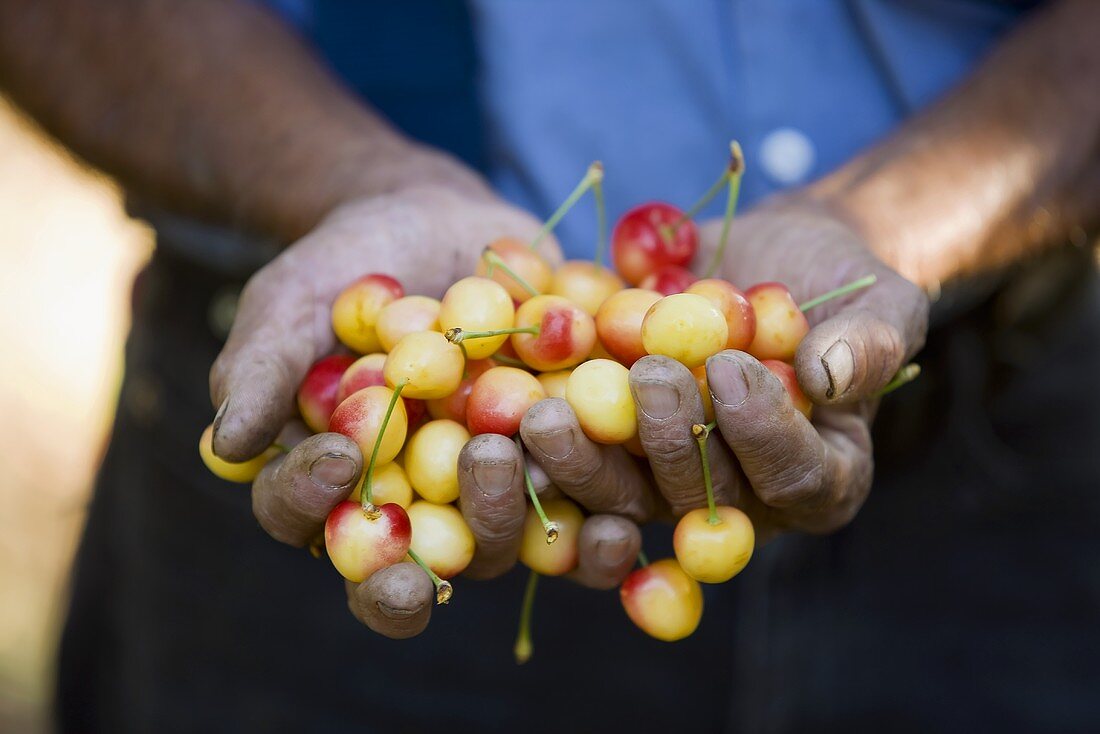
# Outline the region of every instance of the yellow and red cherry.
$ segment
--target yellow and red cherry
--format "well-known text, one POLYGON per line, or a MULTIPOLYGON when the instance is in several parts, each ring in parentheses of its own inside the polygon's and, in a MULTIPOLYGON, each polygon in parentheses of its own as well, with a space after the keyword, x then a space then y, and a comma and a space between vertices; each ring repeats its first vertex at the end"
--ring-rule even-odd
POLYGON ((591 316, 574 303, 560 296, 542 295, 531 299, 521 305, 515 315, 515 331, 510 342, 521 360, 536 370, 544 372, 570 368, 582 362, 592 352, 596 339, 595 325, 591 316))
POLYGON ((407 434, 408 420, 404 404, 399 400, 394 400, 394 391, 385 386, 371 386, 355 392, 338 405, 329 422, 329 430, 346 436, 358 444, 365 457, 375 452, 375 444, 378 440, 377 463, 385 463, 393 460, 401 450, 407 434), (387 412, 391 417, 386 421, 387 412))
MULTIPOLYGON (((414 493, 405 471, 397 460, 375 467, 372 477, 373 494, 372 500, 375 505, 396 504, 407 510, 414 500, 414 493)), ((361 503, 363 486, 366 479, 365 471, 355 489, 349 497, 350 501, 361 503)))
POLYGON ((476 265, 475 274, 480 277, 488 277, 500 284, 517 303, 522 303, 535 295, 549 291, 553 278, 553 272, 549 263, 527 243, 513 237, 502 237, 489 244, 476 265))
POLYGON ((712 422, 715 418, 713 399, 709 387, 705 364, 691 369, 691 373, 695 379, 700 395, 704 409, 705 419, 707 423, 712 422))
POLYGON ((434 331, 423 331, 406 335, 394 347, 385 360, 383 372, 386 383, 391 387, 404 383, 403 396, 422 400, 446 397, 457 389, 462 380, 465 361, 461 348, 450 342, 441 333, 434 331))
POLYGON ((655 291, 635 288, 618 291, 606 299, 596 313, 595 322, 599 342, 617 360, 628 367, 647 354, 641 338, 642 323, 650 307, 662 298, 661 294, 655 291))
POLYGON ((794 407, 808 418, 812 416, 813 404, 800 387, 795 370, 790 364, 776 360, 761 360, 762 364, 778 378, 786 390, 794 407))
POLYGON ((689 270, 680 266, 670 265, 662 268, 643 279, 638 287, 656 291, 666 296, 683 292, 698 278, 689 270))
POLYGON ((367 275, 355 281, 337 296, 333 305, 331 317, 333 331, 342 343, 361 354, 379 351, 381 347, 376 328, 379 313, 388 304, 404 296, 404 289, 398 281, 387 275, 374 273, 367 275))
POLYGON ((475 435, 489 433, 511 436, 518 432, 522 418, 530 407, 547 396, 545 390, 536 377, 527 371, 512 367, 498 366, 490 369, 480 375, 474 383, 466 404, 466 424, 471 434, 475 435))
POLYGON ((543 519, 533 505, 528 507, 518 559, 531 569, 543 575, 559 576, 569 572, 577 566, 579 554, 578 547, 580 531, 585 519, 579 507, 568 499, 558 498, 541 502, 543 512, 553 526, 553 534, 549 532, 543 519))
POLYGON ((598 359, 585 362, 575 368, 569 377, 566 389, 566 400, 572 408, 584 433, 593 441, 605 444, 618 444, 626 442, 636 434, 637 420, 635 405, 629 385, 629 370, 621 364, 611 360, 598 359))
POLYGON ((683 293, 664 297, 652 305, 642 322, 642 342, 649 354, 663 355, 679 361, 690 369, 704 364, 707 358, 724 349, 728 339, 728 329, 724 315, 709 301, 700 295, 683 293))
POLYGON ((411 526, 409 516, 401 506, 391 503, 376 507, 366 508, 358 502, 344 501, 335 507, 327 517, 324 534, 327 553, 336 569, 349 581, 360 583, 376 571, 401 561, 408 552, 411 541, 411 526))
POLYGON ((752 342, 756 331, 756 316, 752 305, 744 293, 727 281, 721 279, 710 278, 694 282, 686 288, 685 292, 702 296, 716 306, 726 319, 728 331, 727 349, 746 350, 752 342))
POLYGON ((337 394, 337 405, 357 390, 372 386, 385 385, 383 369, 387 354, 377 352, 360 357, 348 366, 340 379, 337 394))
POLYGON ((468 398, 474 383, 479 376, 496 365, 493 360, 487 359, 482 360, 471 360, 467 362, 465 375, 456 390, 447 396, 427 401, 427 410, 432 419, 447 419, 452 420, 462 425, 466 425, 466 409, 468 398))
POLYGON ((470 437, 470 433, 463 426, 452 420, 443 419, 428 422, 411 435, 405 448, 404 463, 405 471, 413 488, 424 499, 438 504, 449 503, 459 498, 458 456, 470 437))
POLYGON ((307 373, 297 391, 297 402, 300 414, 308 427, 316 433, 328 431, 329 420, 339 401, 339 385, 344 374, 356 360, 351 355, 331 355, 316 362, 307 373))
POLYGON ((453 342, 462 344, 468 359, 481 359, 491 356, 509 338, 507 330, 513 328, 515 321, 515 309, 512 298, 502 285, 486 278, 471 276, 458 281, 449 288, 442 299, 438 324, 453 342))
POLYGON ((238 483, 251 483, 267 463, 280 453, 279 449, 273 447, 266 450, 258 456, 243 462, 228 462, 214 454, 212 446, 213 430, 213 425, 208 425, 201 435, 199 443, 199 454, 206 467, 216 476, 227 481, 238 483))
POLYGON ((558 371, 539 373, 536 378, 542 386, 547 398, 565 398, 567 383, 572 370, 558 370, 558 371))
POLYGON ((411 556, 413 554, 441 579, 450 579, 462 572, 472 560, 475 549, 475 538, 458 509, 449 504, 438 504, 421 500, 413 503, 408 509, 408 516, 412 526, 411 556))
POLYGON ((553 279, 548 293, 563 297, 573 302, 591 316, 594 316, 602 303, 613 294, 625 288, 623 280, 611 270, 595 262, 586 261, 567 261, 553 273, 553 279))
POLYGON ((781 283, 770 282, 754 285, 745 291, 745 295, 752 306, 756 320, 755 336, 746 350, 760 360, 770 359, 784 361, 792 360, 799 344, 810 328, 808 321, 787 287, 781 283))
POLYGON ((674 531, 673 542, 676 557, 684 572, 699 582, 708 583, 723 583, 739 573, 748 563, 752 555, 755 543, 753 526, 747 515, 739 509, 728 506, 717 506, 714 511, 718 521, 711 524, 709 508, 698 508, 687 513, 678 522, 674 531))
POLYGON ((625 579, 620 588, 620 598, 624 608, 632 622, 650 636, 663 641, 676 641, 690 636, 697 628, 703 613, 703 597, 700 585, 683 570, 675 559, 669 558, 656 561, 635 570, 625 579))
POLYGON ((660 202, 651 202, 635 207, 623 215, 616 224, 612 233, 611 244, 612 259, 616 269, 629 284, 637 286, 648 276, 669 265, 684 266, 691 262, 698 248, 698 230, 693 221, 684 219, 684 212, 671 204, 660 202))
POLYGON ((441 307, 440 300, 420 295, 413 295, 400 298, 388 304, 379 313, 376 325, 377 334, 383 350, 387 352, 392 351, 395 345, 406 335, 421 331, 439 331, 438 317, 441 307))

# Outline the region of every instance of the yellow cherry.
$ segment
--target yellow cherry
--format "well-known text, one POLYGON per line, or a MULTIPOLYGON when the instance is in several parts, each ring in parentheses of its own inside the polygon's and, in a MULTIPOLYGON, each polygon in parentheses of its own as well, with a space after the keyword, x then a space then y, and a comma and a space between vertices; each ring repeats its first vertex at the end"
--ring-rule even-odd
POLYGON ((566 399, 572 408, 584 433, 594 441, 606 444, 619 444, 627 441, 635 435, 637 415, 629 384, 629 370, 620 363, 605 359, 597 359, 585 362, 575 368, 569 377, 566 389, 566 399))
POLYGON ((626 287, 624 281, 608 268, 590 261, 567 261, 554 272, 553 279, 549 292, 566 298, 574 303, 591 316, 594 316, 601 305, 608 297, 626 287))
POLYGON ((386 383, 392 387, 402 383, 406 383, 402 396, 415 399, 434 399, 444 397, 454 392, 462 381, 465 362, 461 348, 447 340, 441 333, 434 331, 423 331, 406 335, 394 347, 385 360, 383 374, 386 383))
POLYGON ((414 332, 439 330, 438 317, 441 306, 440 301, 420 294, 401 298, 388 304, 379 312, 376 325, 377 334, 383 350, 387 352, 392 351, 395 345, 405 336, 414 332))
POLYGON ((535 376, 542 385, 547 397, 566 398, 566 385, 572 370, 567 369, 541 373, 535 376))
MULTIPOLYGON (((372 501, 377 507, 391 502, 407 509, 413 501, 413 490, 405 471, 397 460, 375 467, 372 479, 372 501)), ((365 470, 359 482, 349 498, 353 502, 361 502, 361 494, 366 475, 365 470)))
POLYGON ((489 244, 486 249, 493 255, 484 254, 478 261, 475 272, 476 276, 487 277, 491 262, 502 263, 503 267, 496 263, 493 268, 492 280, 500 284, 516 302, 521 303, 534 296, 526 286, 538 293, 546 293, 550 287, 554 275, 548 262, 525 242, 512 237, 502 237, 489 244), (509 270, 520 278, 522 282, 507 271, 509 270))
POLYGON ((676 641, 687 637, 695 631, 701 619, 703 610, 703 595, 699 583, 685 573, 675 559, 663 559, 633 571, 620 586, 620 598, 629 618, 641 629, 654 638, 664 641, 676 641))
POLYGON ((429 421, 413 434, 409 440, 404 453, 404 467, 413 488, 422 498, 435 503, 446 503, 456 500, 459 495, 458 458, 463 447, 470 438, 469 432, 457 422, 446 419, 429 421))
MULTIPOLYGON (((495 281, 480 277, 472 276, 458 281, 449 288, 442 299, 438 325, 445 333, 457 328, 468 335, 483 332, 494 332, 511 328, 514 324, 515 310, 512 298, 504 287, 495 281)), ((509 337, 507 333, 477 338, 466 338, 462 343, 468 359, 482 359, 488 357, 498 350, 509 337)))
POLYGON ((404 295, 403 286, 389 275, 371 274, 356 280, 337 296, 332 307, 331 320, 333 330, 339 340, 347 346, 362 354, 378 351, 381 347, 376 328, 378 315, 385 306, 404 295))
POLYGON ((412 527, 411 549, 436 574, 443 579, 449 579, 462 572, 472 560, 475 549, 475 538, 458 509, 449 504, 436 504, 426 501, 416 501, 407 510, 412 527))
MULTIPOLYGON (((355 392, 338 405, 329 422, 329 431, 343 434, 358 444, 364 458, 372 456, 387 411, 393 399, 393 390, 382 386, 371 386, 355 392)), ((406 410, 402 400, 396 400, 392 413, 379 442, 376 466, 392 461, 400 451, 405 440, 408 426, 406 410)))
POLYGON ((584 522, 583 514, 576 504, 567 499, 560 498, 542 501, 543 511, 558 531, 553 543, 548 543, 547 531, 533 506, 528 507, 518 559, 537 573, 550 576, 560 576, 574 569, 577 565, 579 534, 584 522))
POLYGON ((213 426, 209 425, 204 429, 199 442, 199 451, 202 461, 213 474, 227 481, 238 483, 251 483, 267 463, 281 452, 275 448, 269 448, 258 456, 243 462, 228 462, 215 455, 212 446, 213 426))
POLYGON ((740 572, 747 564, 752 556, 755 540, 753 526, 747 515, 737 508, 726 506, 716 506, 717 522, 712 525, 708 508, 701 508, 690 511, 681 518, 674 531, 673 541, 676 557, 685 572, 698 581, 706 583, 721 583, 727 581, 740 572))
POLYGON ((724 315, 706 298, 695 294, 681 293, 665 297, 653 304, 642 321, 642 342, 649 354, 663 355, 675 359, 691 369, 704 364, 707 358, 724 349, 728 339, 728 327, 724 315))

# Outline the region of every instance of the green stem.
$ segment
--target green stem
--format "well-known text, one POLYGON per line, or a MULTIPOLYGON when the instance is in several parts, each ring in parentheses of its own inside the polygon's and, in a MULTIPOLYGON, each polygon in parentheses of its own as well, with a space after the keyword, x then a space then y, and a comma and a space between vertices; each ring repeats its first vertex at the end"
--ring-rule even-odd
MULTIPOLYGON (((549 545, 554 543, 558 539, 560 531, 558 524, 550 520, 547 516, 535 491, 531 477, 524 458, 523 463, 524 478, 527 491, 533 506, 543 526, 546 537, 546 543, 549 545)), ((523 457, 523 448, 522 443, 517 436, 516 443, 523 457)))
POLYGON ((877 282, 877 276, 873 274, 869 274, 833 290, 827 292, 804 303, 799 305, 800 310, 805 312, 823 303, 861 289, 869 287, 877 282))
POLYGON ((539 574, 531 569, 527 580, 522 605, 518 632, 513 651, 517 664, 523 664, 529 660, 533 652, 531 629, 531 621, 539 574))
POLYGON ((430 578, 436 590, 436 604, 447 604, 453 596, 453 586, 447 581, 440 578, 417 553, 410 548, 408 552, 409 557, 418 565, 421 567, 430 578))
POLYGON ((738 143, 735 141, 731 143, 731 165, 733 171, 729 180, 729 185, 727 201, 719 243, 711 262, 704 275, 705 278, 711 278, 716 274, 723 260, 733 219, 736 213, 744 168, 743 154, 738 143))
POLYGON ((709 462, 707 442, 711 429, 709 424, 694 424, 691 429, 697 443, 702 463, 704 482, 709 513, 708 518, 708 524, 715 525, 720 524, 722 519, 718 516, 714 496, 711 472, 709 462))
POLYGON ((593 184, 592 188, 596 206, 597 222, 597 245, 594 257, 594 261, 596 265, 602 266, 606 247, 607 235, 606 211, 601 178, 593 184))
POLYGON ((919 364, 911 363, 902 367, 896 374, 891 381, 876 393, 874 397, 881 397, 915 380, 921 374, 921 368, 919 364))
POLYGON ((731 196, 737 201, 732 191, 733 187, 732 180, 737 179, 737 188, 739 192, 740 178, 744 168, 744 161, 740 146, 735 140, 730 142, 730 160, 722 174, 703 195, 699 200, 698 200, 671 225, 666 225, 660 228, 661 235, 666 241, 670 241, 675 232, 686 222, 693 219, 718 193, 729 182, 731 186, 731 196))
POLYGON ((538 335, 540 332, 540 327, 536 325, 525 327, 511 327, 497 330, 473 332, 465 331, 457 327, 447 330, 444 335, 447 340, 455 344, 460 344, 466 340, 483 338, 520 333, 524 333, 538 335))
POLYGON ((534 288, 530 283, 508 266, 502 258, 487 247, 483 252, 482 256, 488 264, 486 275, 491 278, 493 273, 494 269, 499 268, 517 283, 533 297, 540 295, 539 291, 534 288))
POLYGON ((373 497, 373 474, 382 442, 394 409, 404 387, 408 384, 408 380, 404 380, 395 387, 375 441, 364 482, 362 494, 362 505, 364 512, 374 512, 373 497))
POLYGON ((519 359, 514 358, 503 354, 497 353, 490 356, 493 361, 505 366, 509 366, 527 370, 531 369, 529 365, 519 359))
POLYGON ((566 199, 544 224, 530 244, 530 249, 536 249, 544 237, 551 232, 565 215, 588 190, 598 181, 602 181, 603 173, 603 165, 597 160, 591 164, 587 170, 585 175, 566 199))
POLYGON ((645 550, 640 550, 638 554, 638 562, 642 567, 646 567, 650 564, 649 560, 644 551, 645 550))

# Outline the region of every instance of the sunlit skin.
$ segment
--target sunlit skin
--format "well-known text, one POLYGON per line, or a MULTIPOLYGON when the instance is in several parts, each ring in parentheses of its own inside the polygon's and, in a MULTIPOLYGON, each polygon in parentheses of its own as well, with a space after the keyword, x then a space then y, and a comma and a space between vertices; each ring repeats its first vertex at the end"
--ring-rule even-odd
POLYGON ((539 373, 536 377, 543 388, 547 397, 565 398, 567 383, 572 370, 558 370, 558 371, 539 373))
POLYGON ((438 319, 441 303, 436 299, 420 295, 413 295, 401 298, 385 306, 379 313, 376 324, 376 331, 383 350, 389 352, 406 335, 420 331, 439 331, 438 319))
POLYGON ((728 506, 718 506, 715 511, 720 521, 712 525, 709 521, 710 514, 707 508, 695 509, 684 515, 677 524, 673 536, 673 545, 677 559, 684 572, 699 582, 708 583, 723 583, 739 573, 748 563, 752 555, 755 543, 753 526, 747 515, 739 509, 728 506))
POLYGON ((528 507, 518 559, 529 568, 543 575, 560 576, 577 567, 579 534, 585 519, 578 506, 568 499, 558 498, 541 502, 547 517, 558 526, 558 538, 551 544, 547 544, 547 534, 538 515, 532 506, 528 507))
MULTIPOLYGON (((338 405, 330 421, 329 430, 346 436, 359 445, 364 457, 371 456, 393 394, 392 390, 383 386, 372 386, 354 393, 338 405)), ((406 437, 408 425, 406 410, 402 400, 397 400, 379 445, 377 463, 382 464, 393 460, 401 450, 406 437)))
POLYGON ((590 261, 567 261, 553 273, 553 279, 549 292, 566 298, 578 305, 590 316, 594 316, 602 303, 613 294, 625 288, 625 284, 621 278, 608 268, 590 261))
MULTIPOLYGON (((374 504, 379 506, 390 503, 396 504, 406 509, 412 504, 414 497, 413 490, 405 471, 397 460, 375 467, 372 478, 372 499, 374 504)), ((366 476, 365 471, 355 489, 350 496, 349 500, 357 503, 361 502, 361 492, 366 476)))
POLYGON ((427 401, 426 405, 429 415, 434 419, 449 419, 464 425, 466 424, 466 407, 468 398, 474 383, 479 376, 495 365, 493 361, 487 359, 467 361, 465 375, 456 390, 447 396, 427 401))
MULTIPOLYGON (((457 328, 470 333, 508 329, 514 325, 515 309, 512 298, 504 287, 492 280, 474 276, 460 280, 451 286, 444 296, 439 317, 439 325, 444 332, 457 328)), ((507 334, 464 340, 462 344, 469 359, 481 359, 491 356, 508 338, 507 334)))
POLYGON ((711 302, 699 295, 684 293, 664 297, 649 309, 642 324, 642 342, 649 354, 663 355, 679 361, 690 369, 705 364, 706 359, 724 349, 728 338, 728 329, 724 316, 711 302))
POLYGON ((671 558, 656 561, 632 572, 624 581, 620 588, 620 599, 629 617, 638 627, 651 636, 660 640, 670 642, 686 638, 696 630, 701 619, 703 610, 703 595, 699 583, 685 573, 676 560, 671 558))
POLYGON ((228 462, 215 455, 212 446, 213 426, 209 425, 204 429, 199 442, 199 454, 206 467, 216 476, 227 481, 238 483, 251 483, 267 463, 281 452, 275 448, 270 448, 255 458, 242 462, 228 462))
POLYGON ((324 531, 326 550, 331 562, 344 578, 359 584, 376 571, 403 560, 409 549, 412 535, 410 519, 404 508, 392 503, 376 506, 374 511, 365 510, 359 502, 345 501, 336 506, 328 515, 324 531))
POLYGON ((451 420, 443 419, 430 421, 418 429, 408 440, 404 455, 404 467, 410 483, 419 496, 431 502, 440 503, 453 502, 459 495, 458 458, 463 447, 470 438, 470 434, 465 427, 451 420))
MULTIPOLYGON (((553 275, 550 264, 537 251, 532 249, 527 242, 511 237, 502 237, 489 244, 488 249, 503 261, 505 265, 521 278, 538 293, 546 293, 550 291, 553 275)), ((521 303, 534 295, 503 269, 496 267, 493 271, 492 280, 502 285, 514 300, 521 303)), ((475 274, 481 277, 487 277, 490 259, 483 256, 477 263, 475 274)))
POLYGON ((696 225, 690 220, 682 222, 666 239, 661 229, 670 227, 682 217, 683 212, 673 205, 661 202, 650 202, 636 207, 625 213, 616 224, 612 233, 611 246, 612 259, 616 270, 631 285, 638 285, 648 276, 666 265, 684 266, 691 262, 698 248, 698 231, 696 225))
POLYGON ((383 372, 386 384, 392 387, 402 383, 406 383, 402 393, 403 397, 427 400, 444 397, 455 391, 462 380, 465 363, 461 348, 447 340, 441 333, 434 331, 425 331, 409 334, 402 338, 388 355, 384 364, 383 372))
POLYGON ((709 388, 705 364, 691 369, 692 374, 696 381, 704 408, 705 419, 708 424, 715 419, 713 400, 709 388))
POLYGON ((598 359, 585 362, 574 369, 568 380, 565 398, 572 408, 584 433, 593 441, 606 444, 617 444, 625 442, 635 435, 637 418, 634 401, 629 387, 629 370, 620 363, 609 360, 598 359))
POLYGON ((521 305, 515 316, 515 324, 517 328, 538 327, 539 334, 523 333, 513 334, 511 342, 520 359, 538 371, 555 371, 575 366, 587 358, 593 348, 596 338, 595 325, 592 317, 577 305, 560 296, 546 295, 533 298, 521 305))
POLYGON ((340 379, 337 392, 337 405, 353 393, 366 387, 386 384, 383 374, 383 368, 387 354, 376 352, 361 357, 353 362, 345 371, 340 379))
POLYGON ((427 501, 416 501, 408 508, 408 515, 412 525, 412 549, 440 578, 449 579, 461 573, 472 560, 475 549, 475 538, 461 514, 453 505, 432 503, 427 501))
POLYGON ((650 307, 663 297, 658 292, 651 290, 632 288, 619 291, 611 296, 600 306, 595 318, 595 323, 599 341, 614 358, 628 367, 647 354, 641 338, 641 328, 643 320, 650 307))
POLYGON ((339 385, 345 372, 355 361, 355 357, 347 355, 333 355, 322 359, 312 366, 300 385, 297 394, 297 403, 301 417, 310 429, 316 433, 327 431, 330 417, 340 401, 339 394, 339 385))
POLYGON ((697 280, 696 276, 689 270, 682 266, 670 265, 661 268, 641 281, 638 287, 657 291, 666 296, 683 292, 697 280))
POLYGON ((808 321, 786 286, 780 283, 769 282, 755 285, 744 292, 753 307, 756 319, 756 330, 753 340, 746 351, 761 360, 772 359, 783 361, 793 360, 799 344, 810 329, 808 321))
POLYGON ((355 281, 337 296, 332 309, 332 328, 338 339, 347 346, 361 354, 379 351, 381 347, 376 328, 378 315, 386 305, 404 296, 404 290, 400 283, 390 276, 379 274, 369 274, 355 281))
POLYGON ((754 308, 743 292, 727 281, 713 278, 696 281, 686 288, 684 292, 703 296, 719 309, 726 319, 728 331, 727 349, 746 350, 752 342, 756 331, 756 320, 754 308))
POLYGON ((490 369, 476 379, 466 405, 466 422, 471 434, 495 433, 507 436, 513 435, 518 431, 522 418, 529 408, 547 396, 545 389, 536 377, 527 371, 512 367, 497 366, 490 369))
POLYGON ((809 419, 812 415, 813 403, 805 394, 798 383, 796 372, 790 364, 776 360, 762 360, 762 364, 766 367, 778 378, 785 388, 795 408, 801 412, 809 419))

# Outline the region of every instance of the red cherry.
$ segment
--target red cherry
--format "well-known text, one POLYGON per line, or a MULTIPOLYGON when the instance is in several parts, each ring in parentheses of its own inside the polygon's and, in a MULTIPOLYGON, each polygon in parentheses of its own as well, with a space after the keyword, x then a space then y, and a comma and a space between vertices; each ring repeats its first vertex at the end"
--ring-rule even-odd
POLYGON ((794 407, 804 414, 807 418, 811 417, 813 405, 809 398, 803 392, 797 380, 797 376, 793 367, 788 363, 776 360, 764 359, 761 363, 770 370, 780 381, 786 389, 794 407))
POLYGON ((698 228, 692 220, 684 221, 666 238, 662 231, 680 220, 684 213, 678 207, 662 202, 650 202, 633 208, 621 217, 612 232, 612 257, 614 265, 622 277, 632 285, 638 286, 645 277, 668 265, 686 266, 694 257, 698 248, 698 228))
POLYGON ((680 266, 673 265, 663 267, 646 277, 641 283, 639 287, 645 289, 654 290, 666 296, 682 293, 697 280, 696 276, 690 271, 680 266))
POLYGON ((318 433, 327 431, 331 416, 339 402, 338 396, 340 380, 347 369, 356 361, 355 357, 348 355, 333 355, 322 359, 312 366, 300 385, 297 395, 297 402, 301 416, 311 430, 318 433))

